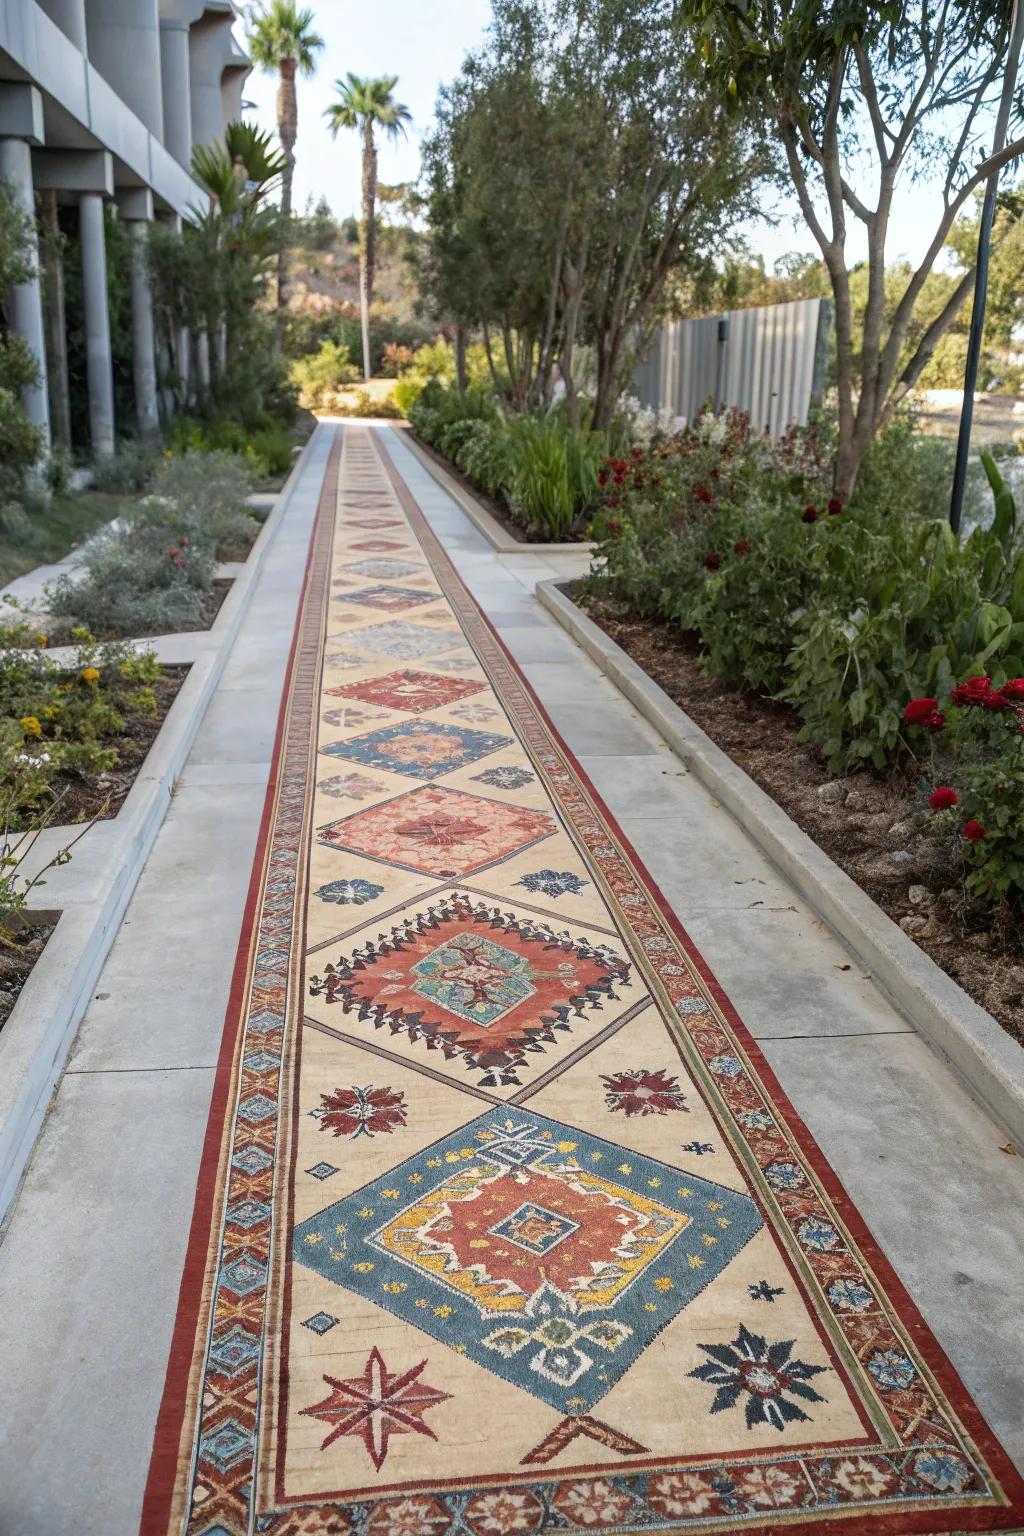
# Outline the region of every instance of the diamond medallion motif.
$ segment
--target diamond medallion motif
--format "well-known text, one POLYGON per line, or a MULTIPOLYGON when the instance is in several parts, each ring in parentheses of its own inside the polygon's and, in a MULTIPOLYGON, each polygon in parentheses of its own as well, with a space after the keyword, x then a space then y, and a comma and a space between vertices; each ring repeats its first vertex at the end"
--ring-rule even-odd
POLYGON ((317 840, 326 846, 360 854, 386 864, 444 878, 455 878, 472 874, 555 833, 557 823, 550 814, 490 800, 447 787, 425 785, 380 804, 322 826, 317 831, 317 840))
POLYGON ((323 754, 420 779, 432 779, 447 773, 512 744, 511 738, 468 728, 433 722, 414 720, 373 731, 361 736, 332 743, 320 749, 323 754))
POLYGON ((543 1116, 519 1111, 507 1118, 486 1114, 296 1228, 294 1259, 342 1287, 377 1303, 561 1412, 589 1412, 689 1302, 717 1277, 762 1225, 752 1199, 543 1116), (403 1203, 393 1210, 395 1189, 403 1203))
POLYGON ((308 978, 310 996, 398 1036, 482 1075, 481 1086, 517 1086, 531 1063, 569 1035, 586 1031, 591 1015, 597 1015, 596 1027, 612 1021, 609 1005, 618 1005, 631 976, 629 964, 606 946, 555 932, 543 923, 504 912, 457 894, 427 908, 308 978))

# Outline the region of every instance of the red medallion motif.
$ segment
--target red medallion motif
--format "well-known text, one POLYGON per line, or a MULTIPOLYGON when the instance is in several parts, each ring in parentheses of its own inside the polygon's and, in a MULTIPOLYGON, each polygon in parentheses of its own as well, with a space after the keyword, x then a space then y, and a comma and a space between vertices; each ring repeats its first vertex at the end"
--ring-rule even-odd
POLYGON ((419 1379, 427 1364, 425 1360, 403 1373, 390 1373, 378 1349, 374 1346, 361 1377, 339 1380, 327 1375, 323 1379, 332 1390, 323 1401, 299 1411, 331 1427, 321 1447, 325 1450, 339 1438, 353 1436, 361 1439, 378 1471, 387 1457, 390 1435, 417 1434, 436 1439, 434 1432, 424 1421, 425 1412, 451 1397, 419 1379))
POLYGON ((353 698, 417 714, 434 707, 443 707, 480 691, 486 686, 482 681, 458 678, 408 668, 395 671, 381 677, 373 678, 327 690, 331 695, 353 698))

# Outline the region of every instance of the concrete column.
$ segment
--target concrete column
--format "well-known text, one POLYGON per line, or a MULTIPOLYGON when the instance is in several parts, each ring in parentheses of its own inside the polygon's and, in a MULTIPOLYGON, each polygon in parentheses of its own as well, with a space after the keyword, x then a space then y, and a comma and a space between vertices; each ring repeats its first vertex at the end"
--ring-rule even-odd
POLYGON ((80 196, 80 232, 91 442, 96 458, 112 455, 115 447, 113 382, 104 225, 104 199, 99 193, 87 192, 80 196))
POLYGON ((41 9, 69 38, 82 54, 87 54, 88 49, 85 9, 85 0, 38 0, 41 9))
POLYGON ((190 55, 188 25, 162 21, 160 31, 160 48, 165 147, 182 165, 189 167, 191 163, 192 145, 190 55))
POLYGON ((139 189, 126 195, 134 204, 147 206, 122 207, 122 214, 127 226, 131 243, 131 291, 133 346, 133 375, 138 432, 142 438, 154 437, 159 431, 159 419, 154 318, 147 245, 149 222, 152 216, 152 195, 147 191, 139 189))
POLYGON ((164 135, 158 0, 85 0, 89 60, 161 143, 164 135))
POLYGON ((200 393, 205 393, 209 391, 211 380, 211 366, 209 336, 207 329, 202 329, 195 335, 195 353, 196 371, 200 393))
POLYGON ((47 366, 52 435, 54 440, 67 450, 71 448, 70 396, 68 366, 64 267, 56 190, 44 190, 39 193, 41 213, 42 243, 41 269, 45 292, 44 315, 47 343, 47 366))
POLYGON ((0 178, 11 186, 16 203, 29 218, 31 231, 30 250, 33 272, 28 281, 11 289, 8 302, 8 316, 12 330, 24 340, 38 363, 38 380, 24 391, 24 405, 29 418, 44 433, 44 452, 49 452, 50 430, 43 309, 38 267, 38 243, 36 232, 31 147, 26 139, 2 138, 0 142, 0 178))

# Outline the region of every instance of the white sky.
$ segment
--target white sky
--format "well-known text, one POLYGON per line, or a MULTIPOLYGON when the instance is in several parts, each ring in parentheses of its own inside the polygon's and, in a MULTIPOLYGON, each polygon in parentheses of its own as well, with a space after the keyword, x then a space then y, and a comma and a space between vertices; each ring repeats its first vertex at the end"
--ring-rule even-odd
MULTIPOLYGON (((302 211, 308 197, 326 196, 336 217, 357 213, 360 199, 360 148, 357 134, 347 133, 332 141, 321 116, 334 95, 333 81, 350 70, 358 75, 398 74, 397 95, 413 112, 407 140, 380 145, 379 175, 385 184, 413 180, 418 174, 420 136, 429 128, 438 88, 457 74, 465 54, 480 43, 490 15, 489 0, 390 0, 368 5, 365 0, 308 0, 315 8, 317 29, 326 40, 315 77, 298 85, 299 125, 294 206, 302 211)), ((896 202, 888 244, 888 259, 919 258, 929 243, 940 213, 936 189, 920 184, 905 186, 896 202)), ((782 205, 783 216, 776 228, 753 223, 746 232, 751 247, 763 255, 769 272, 777 256, 796 251, 818 253, 793 201, 782 205)), ((262 127, 275 128, 275 78, 254 72, 246 83, 245 95, 262 127)), ((865 255, 858 220, 851 218, 848 249, 851 261, 865 255)))

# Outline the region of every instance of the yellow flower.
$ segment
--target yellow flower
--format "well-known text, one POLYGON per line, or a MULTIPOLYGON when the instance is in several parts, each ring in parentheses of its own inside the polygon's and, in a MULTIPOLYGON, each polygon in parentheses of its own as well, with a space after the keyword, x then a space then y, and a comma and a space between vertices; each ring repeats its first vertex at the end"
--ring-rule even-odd
POLYGON ((90 687, 94 687, 99 684, 100 674, 98 669, 94 667, 87 667, 81 670, 80 676, 81 680, 90 687))
POLYGON ((37 641, 40 648, 46 648, 48 644, 48 638, 46 634, 40 633, 37 637, 37 641))
POLYGON ((20 722, 21 726, 26 737, 40 737, 42 734, 42 727, 39 720, 34 716, 24 716, 20 722))

